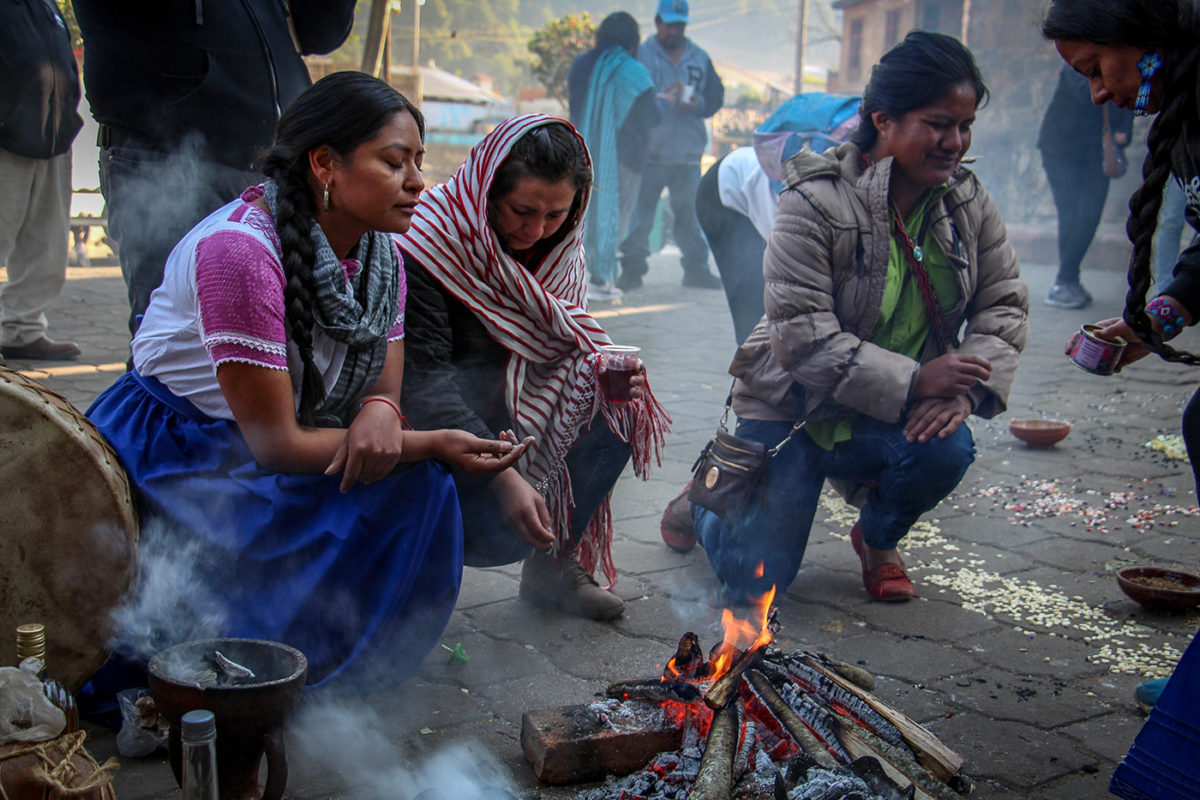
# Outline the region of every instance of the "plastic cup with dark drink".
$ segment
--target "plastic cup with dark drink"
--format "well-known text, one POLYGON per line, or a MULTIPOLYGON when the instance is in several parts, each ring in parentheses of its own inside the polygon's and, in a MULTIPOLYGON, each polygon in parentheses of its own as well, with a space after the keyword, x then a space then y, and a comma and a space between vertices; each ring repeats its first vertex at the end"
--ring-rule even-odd
POLYGON ((612 402, 627 402, 630 398, 630 380, 639 368, 641 347, 620 345, 608 345, 601 348, 601 357, 600 386, 605 398, 612 402))

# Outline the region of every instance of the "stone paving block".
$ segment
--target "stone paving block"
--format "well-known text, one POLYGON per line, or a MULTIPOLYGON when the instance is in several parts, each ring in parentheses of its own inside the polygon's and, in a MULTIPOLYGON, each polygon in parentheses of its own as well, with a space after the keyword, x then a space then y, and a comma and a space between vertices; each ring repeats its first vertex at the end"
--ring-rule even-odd
MULTIPOLYGON (((939 596, 927 596, 923 587, 917 598, 905 604, 897 604, 896 608, 905 610, 882 622, 887 630, 905 635, 952 643, 999 628, 1000 623, 976 612, 965 608, 956 599, 939 596)), ((872 620, 872 626, 881 624, 880 619, 872 620)))
POLYGON ((877 675, 886 675, 909 683, 925 685, 943 676, 968 672, 979 667, 981 662, 973 655, 953 647, 933 646, 929 639, 882 631, 873 631, 839 644, 837 658, 860 665, 877 675))
POLYGON ((990 719, 1020 722, 1043 728, 1058 727, 1103 715, 1114 710, 1119 701, 1113 697, 1107 702, 1085 688, 1081 688, 1055 676, 1038 676, 1022 675, 988 666, 972 672, 943 678, 925 686, 943 694, 947 702, 957 707, 982 714, 990 719))
POLYGON ((989 571, 1004 575, 1028 570, 1032 564, 1025 557, 1017 553, 977 542, 956 546, 955 550, 937 554, 939 563, 944 567, 988 565, 989 571))
POLYGON ((472 608, 483 604, 508 600, 516 596, 519 586, 519 564, 503 568, 476 569, 468 567, 464 569, 461 586, 456 606, 460 609, 472 608))
MULTIPOLYGON (((883 675, 876 675, 876 688, 872 694, 901 711, 911 719, 925 726, 931 721, 944 718, 949 714, 955 713, 955 709, 949 705, 945 697, 941 694, 924 685, 919 687, 906 681, 883 675)), ((865 662, 858 665, 865 667, 865 662)))
POLYGON ((967 712, 933 722, 927 726, 936 736, 965 758, 964 773, 975 778, 991 778, 1010 788, 1028 792, 1038 785, 1079 771, 1087 764, 1095 764, 1095 758, 1079 751, 1073 741, 1054 732, 1012 722, 992 720, 984 715, 967 712), (984 728, 988 732, 986 738, 978 735, 984 728))
POLYGON ((1095 800, 1114 797, 1107 791, 1113 768, 1109 765, 1101 763, 1099 764, 1084 764, 1077 773, 1073 773, 1056 780, 1045 786, 1038 787, 1031 791, 1030 800, 1095 800))
POLYGON ((1073 680, 1106 673, 1109 667, 1088 660, 1096 653, 1097 648, 1084 642, 1071 640, 1063 636, 1023 633, 1005 628, 972 639, 969 644, 972 656, 981 663, 997 667, 1016 675, 1047 676, 1073 680))
POLYGON ((1103 569, 1104 565, 1115 557, 1120 557, 1123 548, 1109 543, 1066 541, 1060 537, 1051 537, 1034 542, 1014 547, 1014 551, 1036 563, 1054 565, 1068 571, 1103 569))
POLYGON ((1131 690, 1127 695, 1126 704, 1115 713, 1106 714, 1090 719, 1066 725, 1058 729, 1061 734, 1075 740, 1085 749, 1115 764, 1124 758, 1144 723, 1144 714, 1141 710, 1131 711, 1134 703, 1131 690))

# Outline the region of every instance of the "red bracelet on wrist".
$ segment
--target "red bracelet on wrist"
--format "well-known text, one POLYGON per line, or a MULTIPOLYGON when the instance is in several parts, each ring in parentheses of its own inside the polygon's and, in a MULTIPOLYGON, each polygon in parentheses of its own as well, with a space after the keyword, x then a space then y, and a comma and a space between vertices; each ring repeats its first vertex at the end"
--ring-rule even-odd
POLYGON ((399 407, 394 401, 387 397, 379 395, 373 395, 365 398, 360 401, 359 407, 360 411, 368 402, 381 402, 386 404, 394 410, 402 425, 406 427, 406 421, 399 407))

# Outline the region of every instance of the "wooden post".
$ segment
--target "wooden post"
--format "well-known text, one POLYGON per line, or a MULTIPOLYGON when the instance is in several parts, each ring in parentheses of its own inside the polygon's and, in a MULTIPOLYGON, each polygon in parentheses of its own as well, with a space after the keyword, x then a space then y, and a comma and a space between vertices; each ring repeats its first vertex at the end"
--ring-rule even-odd
POLYGON ((374 75, 378 75, 383 54, 383 44, 385 32, 385 21, 388 16, 390 0, 371 0, 367 35, 365 39, 361 71, 374 75))
POLYGON ((798 29, 795 56, 795 67, 794 94, 803 93, 803 72, 805 52, 807 17, 807 0, 798 0, 798 29))

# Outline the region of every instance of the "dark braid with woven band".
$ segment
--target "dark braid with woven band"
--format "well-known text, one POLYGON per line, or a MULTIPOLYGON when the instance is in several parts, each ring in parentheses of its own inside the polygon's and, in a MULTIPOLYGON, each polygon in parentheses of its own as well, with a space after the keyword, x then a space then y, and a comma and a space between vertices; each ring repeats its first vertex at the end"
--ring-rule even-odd
POLYGON ((1172 339, 1181 332, 1186 323, 1182 314, 1169 300, 1160 296, 1148 303, 1145 310, 1150 315, 1159 321, 1164 341, 1172 339))
POLYGON ((902 251, 917 282, 930 321, 931 331, 939 354, 945 354, 950 348, 951 340, 932 284, 923 264, 923 256, 919 247, 913 242, 898 213, 893 208, 892 215, 895 234, 901 246, 902 251))

